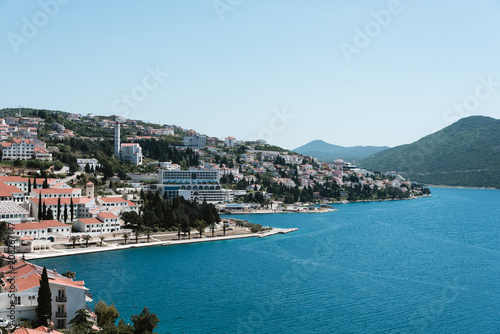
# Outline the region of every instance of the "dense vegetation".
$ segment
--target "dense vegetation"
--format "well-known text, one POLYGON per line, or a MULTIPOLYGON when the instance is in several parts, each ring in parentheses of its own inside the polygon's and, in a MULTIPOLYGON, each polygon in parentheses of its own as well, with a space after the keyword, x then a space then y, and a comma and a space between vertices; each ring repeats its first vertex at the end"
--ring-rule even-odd
POLYGON ((359 165, 368 169, 386 171, 395 170, 413 180, 433 184, 464 186, 500 187, 500 120, 481 116, 472 116, 463 119, 437 132, 423 138, 414 143, 393 148, 380 152, 360 161, 359 165))
POLYGON ((157 193, 147 193, 141 192, 141 198, 144 202, 139 214, 132 212, 125 212, 122 217, 128 228, 131 228, 138 233, 150 234, 162 230, 177 230, 179 239, 181 232, 190 234, 191 230, 197 230, 201 228, 209 227, 214 231, 216 223, 220 222, 220 218, 214 205, 205 203, 199 203, 186 200, 182 197, 178 197, 170 201, 165 201, 157 193))
POLYGON ((99 331, 92 328, 93 324, 88 318, 87 310, 83 309, 77 311, 75 317, 69 322, 70 328, 62 331, 63 333, 70 334, 153 334, 153 332, 158 326, 160 319, 145 306, 140 314, 131 316, 131 320, 132 324, 127 324, 122 318, 116 325, 116 321, 119 317, 119 313, 114 305, 112 304, 108 306, 105 302, 101 300, 96 304, 94 313, 97 315, 97 324, 102 330, 99 331))

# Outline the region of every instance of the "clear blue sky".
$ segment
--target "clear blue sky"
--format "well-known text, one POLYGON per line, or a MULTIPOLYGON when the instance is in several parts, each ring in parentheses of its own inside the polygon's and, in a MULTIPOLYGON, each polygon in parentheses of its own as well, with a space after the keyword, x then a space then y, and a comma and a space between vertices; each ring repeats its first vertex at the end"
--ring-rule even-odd
POLYGON ((395 5, 393 1, 297 0, 169 0, 146 1, 108 0, 59 0, 57 9, 53 0, 30 1, 0 0, 0 108, 18 106, 107 115, 120 114, 130 118, 177 125, 217 137, 233 136, 239 139, 262 137, 274 144, 291 149, 318 138, 337 145, 397 145, 409 143, 446 126, 464 116, 478 114, 500 118, 500 0, 401 1, 395 5), (449 112, 455 104, 467 106, 467 110, 449 112), (156 80, 148 73, 157 69, 163 73, 156 80), (291 115, 283 121, 275 113, 291 115), (381 12, 378 23, 372 12, 381 12), (480 78, 498 83, 483 84, 480 78), (134 94, 126 103, 124 96, 134 94))

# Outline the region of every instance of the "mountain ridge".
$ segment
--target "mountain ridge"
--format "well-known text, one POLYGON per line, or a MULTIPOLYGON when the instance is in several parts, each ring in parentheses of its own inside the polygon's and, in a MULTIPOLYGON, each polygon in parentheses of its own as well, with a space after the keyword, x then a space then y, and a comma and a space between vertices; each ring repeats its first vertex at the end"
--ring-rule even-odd
POLYGON ((312 141, 293 150, 295 152, 314 157, 322 161, 332 161, 335 159, 340 158, 351 161, 355 161, 381 151, 387 149, 387 146, 359 146, 347 147, 331 144, 318 139, 312 141))
POLYGON ((471 116, 462 119, 440 130, 421 138, 413 143, 399 146, 382 151, 360 160, 357 164, 362 167, 383 172, 394 170, 404 176, 416 181, 434 184, 453 186, 494 187, 500 188, 500 120, 485 116, 471 116))

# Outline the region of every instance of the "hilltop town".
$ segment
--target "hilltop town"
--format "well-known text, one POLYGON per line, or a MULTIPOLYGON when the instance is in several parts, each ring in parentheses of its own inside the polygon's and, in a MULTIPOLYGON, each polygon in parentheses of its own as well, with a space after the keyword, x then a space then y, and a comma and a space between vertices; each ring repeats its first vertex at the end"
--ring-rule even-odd
MULTIPOLYGON (((257 224, 220 218, 218 214, 292 212, 327 212, 333 210, 329 203, 417 198, 430 193, 426 187, 405 179, 393 172, 367 171, 339 158, 331 163, 322 163, 311 157, 298 154, 269 144, 264 140, 245 141, 229 136, 223 139, 212 137, 174 125, 159 125, 117 116, 80 115, 54 111, 27 109, 5 109, 0 111, 0 214, 2 238, 9 233, 17 255, 38 254, 91 247, 124 247, 135 238, 135 244, 190 238, 193 231, 200 239, 205 234, 217 237, 265 232, 270 230, 257 224)), ((51 276, 66 288, 60 297, 70 307, 82 308, 91 297, 78 297, 77 307, 62 297, 68 289, 86 291, 82 283, 53 272, 51 276)), ((52 316, 57 328, 65 328, 73 316, 56 299, 54 306, 60 311, 52 316)), ((19 264, 20 268, 28 268, 26 276, 40 277, 41 268, 30 264, 19 264)), ((30 290, 39 288, 36 282, 19 289, 24 298, 32 299, 30 290)), ((4 286, 0 294, 8 294, 4 286)), ((3 251, 9 253, 6 246, 3 251)))

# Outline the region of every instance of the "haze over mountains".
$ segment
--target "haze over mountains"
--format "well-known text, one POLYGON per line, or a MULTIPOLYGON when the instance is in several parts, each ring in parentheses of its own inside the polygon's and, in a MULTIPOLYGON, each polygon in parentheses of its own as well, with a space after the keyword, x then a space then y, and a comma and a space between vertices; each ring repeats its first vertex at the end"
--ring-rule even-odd
POLYGON ((483 116, 471 116, 460 120, 453 124, 443 129, 425 137, 411 144, 399 146, 382 151, 358 161, 358 166, 383 172, 394 170, 411 179, 429 184, 457 186, 490 187, 500 188, 500 120, 483 116))
POLYGON ((322 140, 315 140, 293 150, 298 153, 311 156, 323 161, 332 161, 338 158, 341 158, 348 161, 356 161, 389 148, 388 146, 364 146, 346 147, 330 144, 322 140))

